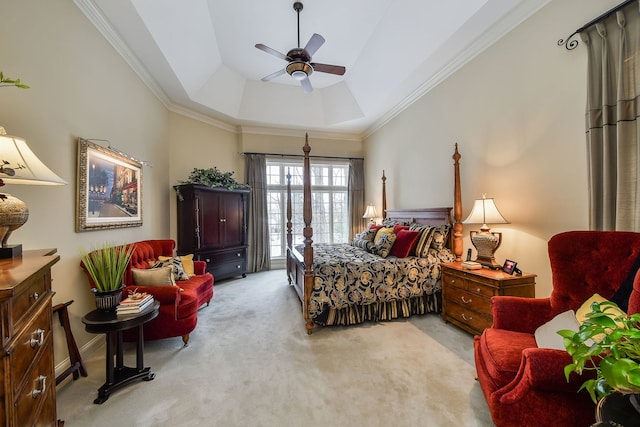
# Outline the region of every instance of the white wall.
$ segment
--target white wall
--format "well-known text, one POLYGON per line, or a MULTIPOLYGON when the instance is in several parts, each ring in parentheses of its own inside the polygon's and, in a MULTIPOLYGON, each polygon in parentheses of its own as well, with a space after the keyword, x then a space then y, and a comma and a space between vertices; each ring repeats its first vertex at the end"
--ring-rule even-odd
MULTIPOLYGON (((538 274, 536 296, 547 296, 551 293, 550 272, 546 244, 551 236, 562 231, 588 228, 588 193, 584 114, 586 94, 586 52, 583 45, 570 53, 555 43, 619 2, 594 0, 565 0, 552 2, 485 51, 365 140, 367 200, 374 199, 380 205, 378 170, 385 169, 388 177, 388 208, 451 206, 453 202, 453 171, 451 158, 455 142, 459 143, 463 202, 463 220, 468 215, 474 199, 482 197, 482 192, 495 199, 498 207, 511 224, 493 226, 491 230, 503 232, 503 243, 496 253, 496 260, 501 263, 507 258, 518 261, 523 270, 538 274)), ((464 233, 479 229, 478 225, 464 226, 464 233)), ((464 251, 471 246, 467 236, 464 251)))
MULTIPOLYGON (((1 189, 20 198, 29 205, 30 220, 10 237, 9 243, 22 243, 25 250, 49 247, 56 247, 61 259, 53 268, 54 303, 75 300, 70 307, 71 326, 80 347, 97 336, 85 333, 80 318, 95 306, 88 284, 79 267, 78 247, 90 247, 97 242, 110 241, 121 243, 152 237, 169 238, 169 187, 168 112, 164 107, 70 0, 4 0, 2 4, 2 23, 0 33, 1 70, 8 76, 21 78, 32 89, 24 90, 11 87, 0 88, 0 123, 10 134, 24 137, 32 149, 47 166, 70 184, 64 187, 7 185, 1 189), (153 164, 153 168, 143 167, 143 227, 75 233, 76 204, 77 137, 108 139, 112 146, 153 164)), ((56 364, 68 357, 62 331, 59 327, 54 329, 56 364)))

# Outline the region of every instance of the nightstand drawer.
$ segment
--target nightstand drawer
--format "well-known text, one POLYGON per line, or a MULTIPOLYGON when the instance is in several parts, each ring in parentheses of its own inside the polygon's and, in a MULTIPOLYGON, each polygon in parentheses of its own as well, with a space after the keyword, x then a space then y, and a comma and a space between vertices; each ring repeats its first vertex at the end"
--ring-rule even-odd
POLYGON ((491 303, 489 298, 454 287, 448 287, 445 291, 447 302, 455 303, 461 306, 466 307, 471 310, 480 312, 491 313, 491 303))
POLYGON ((492 325, 492 317, 490 314, 478 312, 467 307, 460 306, 456 303, 449 303, 447 306, 447 320, 459 324, 472 333, 479 333, 492 325))

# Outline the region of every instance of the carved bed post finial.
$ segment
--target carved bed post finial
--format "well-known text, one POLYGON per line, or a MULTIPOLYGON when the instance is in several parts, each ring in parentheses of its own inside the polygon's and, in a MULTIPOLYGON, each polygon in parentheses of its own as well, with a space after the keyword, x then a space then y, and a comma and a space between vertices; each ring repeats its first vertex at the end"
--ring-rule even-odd
POLYGON ((454 213, 453 236, 453 251, 457 261, 462 261, 463 243, 463 232, 462 234, 463 226, 461 222, 462 212, 460 177, 460 168, 459 161, 461 157, 460 153, 458 151, 458 144, 456 143, 453 157, 454 163, 454 213))
POLYGON ((387 214, 386 195, 386 178, 384 170, 383 169, 382 180, 382 216, 383 220, 386 219, 387 214))
POLYGON ((304 155, 303 170, 303 218, 305 225, 303 230, 304 242, 304 253, 303 255, 305 267, 304 276, 304 292, 303 311, 307 333, 311 334, 313 327, 313 323, 309 311, 310 300, 313 287, 314 278, 313 263, 313 249, 312 244, 313 230, 311 226, 312 216, 311 176, 310 169, 310 158, 309 156, 311 149, 308 142, 308 132, 305 135, 305 144, 303 148, 304 155))

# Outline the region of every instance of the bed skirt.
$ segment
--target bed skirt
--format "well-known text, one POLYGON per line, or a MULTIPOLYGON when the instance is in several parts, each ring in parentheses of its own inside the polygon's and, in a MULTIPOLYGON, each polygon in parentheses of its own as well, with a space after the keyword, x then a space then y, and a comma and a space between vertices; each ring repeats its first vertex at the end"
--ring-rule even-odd
POLYGON ((414 297, 404 300, 385 302, 380 302, 362 306, 360 305, 338 309, 328 308, 321 312, 317 317, 313 318, 313 322, 320 325, 327 326, 342 325, 342 326, 359 324, 368 321, 387 321, 402 317, 406 318, 416 314, 423 314, 431 312, 441 312, 441 290, 431 294, 414 297))

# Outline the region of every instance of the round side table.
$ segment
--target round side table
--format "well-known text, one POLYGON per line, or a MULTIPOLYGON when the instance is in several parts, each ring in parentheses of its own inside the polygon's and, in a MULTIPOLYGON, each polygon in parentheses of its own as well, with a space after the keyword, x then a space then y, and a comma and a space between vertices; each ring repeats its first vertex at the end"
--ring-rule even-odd
POLYGON ((98 389, 98 397, 94 400, 94 404, 100 404, 106 401, 112 392, 127 385, 140 380, 147 381, 153 380, 155 375, 148 367, 144 367, 144 349, 143 324, 155 318, 158 314, 158 310, 160 305, 158 301, 154 301, 153 305, 148 307, 140 313, 118 316, 115 311, 110 312, 95 310, 85 315, 82 319, 87 332, 97 334, 106 333, 106 383, 98 389), (136 368, 124 366, 122 330, 137 328, 136 353, 136 368))

